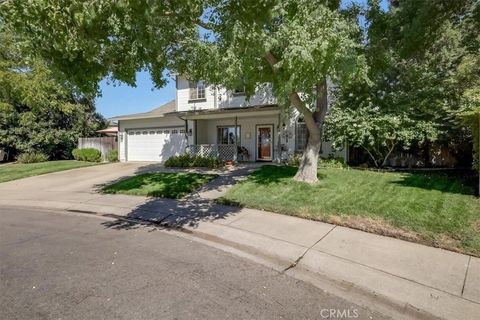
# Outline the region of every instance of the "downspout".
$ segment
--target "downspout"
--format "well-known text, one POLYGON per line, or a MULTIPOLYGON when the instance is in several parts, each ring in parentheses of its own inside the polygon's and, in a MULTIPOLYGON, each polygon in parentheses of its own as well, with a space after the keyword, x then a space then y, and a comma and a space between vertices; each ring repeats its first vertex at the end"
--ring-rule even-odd
POLYGON ((182 116, 177 116, 179 119, 184 121, 184 126, 185 130, 184 137, 186 142, 187 148, 187 150, 189 146, 188 135, 188 121, 186 117, 184 118, 180 117, 182 116))
MULTIPOLYGON (((282 152, 281 148, 282 148, 281 136, 282 132, 281 127, 281 116, 279 112, 278 116, 277 131, 277 151, 275 155, 274 154, 274 158, 278 164, 279 163, 282 161, 282 152)), ((273 133, 272 136, 274 136, 273 133)))
POLYGON ((214 87, 214 109, 217 109, 218 107, 218 99, 217 94, 218 96, 218 90, 216 84, 214 87))
POLYGON ((234 163, 237 163, 237 159, 238 155, 237 156, 238 151, 238 147, 237 143, 238 137, 238 129, 237 122, 238 124, 237 117, 238 116, 235 116, 234 123, 235 138, 234 145, 234 156, 233 154, 234 160, 233 158, 234 163))

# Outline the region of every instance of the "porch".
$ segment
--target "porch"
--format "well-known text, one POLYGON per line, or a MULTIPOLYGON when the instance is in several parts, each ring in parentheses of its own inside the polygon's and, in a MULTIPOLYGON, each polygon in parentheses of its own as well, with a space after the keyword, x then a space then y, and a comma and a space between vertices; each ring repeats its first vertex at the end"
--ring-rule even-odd
POLYGON ((225 144, 195 144, 188 146, 186 151, 191 155, 195 156, 208 157, 213 157, 221 159, 225 161, 229 160, 234 161, 238 161, 238 146, 225 144))
POLYGON ((188 131, 190 136, 188 146, 186 151, 192 155, 217 157, 223 160, 229 160, 242 162, 273 161, 281 159, 282 150, 288 151, 287 143, 293 151, 294 146, 293 133, 285 139, 283 132, 288 130, 289 126, 281 124, 279 108, 243 108, 243 110, 234 110, 224 109, 192 112, 186 115, 189 126, 188 131))

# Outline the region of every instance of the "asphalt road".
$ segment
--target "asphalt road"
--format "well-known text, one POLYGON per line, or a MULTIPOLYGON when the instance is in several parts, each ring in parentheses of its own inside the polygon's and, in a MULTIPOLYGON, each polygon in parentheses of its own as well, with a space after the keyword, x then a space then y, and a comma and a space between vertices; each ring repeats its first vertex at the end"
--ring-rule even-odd
POLYGON ((171 233, 144 226, 127 227, 94 217, 61 212, 15 208, 0 208, 0 319, 220 319, 384 319, 380 315, 328 294, 313 286, 247 260, 171 233))

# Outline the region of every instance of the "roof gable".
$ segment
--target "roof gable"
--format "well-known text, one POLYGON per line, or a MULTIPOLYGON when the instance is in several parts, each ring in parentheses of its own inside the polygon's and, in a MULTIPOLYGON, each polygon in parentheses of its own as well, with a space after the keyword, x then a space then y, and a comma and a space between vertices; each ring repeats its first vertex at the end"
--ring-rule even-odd
POLYGON ((111 120, 121 120, 132 119, 145 118, 160 117, 172 112, 176 112, 176 105, 175 100, 172 100, 150 111, 141 113, 137 113, 133 114, 117 116, 110 119, 111 120))

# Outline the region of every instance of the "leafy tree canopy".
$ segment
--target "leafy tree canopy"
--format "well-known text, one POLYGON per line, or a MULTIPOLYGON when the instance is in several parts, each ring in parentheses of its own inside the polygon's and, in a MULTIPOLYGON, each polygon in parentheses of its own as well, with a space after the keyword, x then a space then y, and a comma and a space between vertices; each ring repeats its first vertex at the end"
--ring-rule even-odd
POLYGON ((92 99, 77 93, 72 87, 53 78, 52 73, 41 59, 27 59, 22 53, 22 48, 17 38, 1 24, 0 29, 0 148, 5 149, 13 156, 26 152, 41 152, 53 159, 71 158, 70 152, 76 145, 79 137, 93 134, 104 125, 104 120, 100 115, 96 114, 92 99))
POLYGON ((438 1, 416 0, 393 1, 389 11, 380 10, 379 0, 371 0, 368 4, 365 16, 367 21, 365 53, 369 67, 369 76, 372 82, 369 86, 362 83, 355 83, 339 88, 337 95, 338 99, 328 119, 329 124, 328 135, 338 143, 347 141, 353 145, 365 148, 377 162, 379 158, 384 159, 390 154, 392 146, 408 148, 414 143, 421 144, 428 141, 444 140, 460 142, 469 137, 469 132, 462 126, 458 115, 467 109, 474 110, 476 92, 479 86, 479 19, 480 6, 478 1, 470 0, 450 1, 444 0, 438 1), (348 129, 340 119, 347 119, 358 125, 348 129))
POLYGON ((363 56, 358 55, 360 33, 354 15, 338 10, 339 0, 308 1, 304 0, 268 0, 226 1, 204 0, 178 1, 111 1, 107 0, 33 1, 10 0, 3 4, 4 19, 26 35, 33 51, 42 55, 55 69, 60 71, 75 83, 90 92, 96 92, 100 80, 108 76, 135 86, 135 72, 141 69, 149 70, 157 87, 165 84, 164 70, 186 73, 191 77, 234 88, 240 77, 245 81, 249 93, 253 93, 256 84, 267 82, 276 83, 277 94, 289 101, 291 92, 302 92, 309 96, 313 87, 327 75, 345 80, 357 77, 365 77, 363 56), (274 69, 278 74, 275 78, 267 54, 273 55, 277 62, 274 69))
POLYGON ((337 83, 346 83, 354 79, 367 79, 365 59, 359 52, 362 46, 355 8, 341 10, 339 0, 255 0, 235 1, 213 0, 163 1, 57 0, 6 0, 2 6, 4 19, 27 38, 32 50, 43 57, 52 67, 85 91, 96 92, 100 80, 106 76, 134 85, 136 70, 148 70, 157 86, 165 85, 164 71, 169 70, 184 74, 193 80, 200 79, 229 88, 236 88, 240 78, 244 83, 247 95, 251 95, 258 85, 270 83, 280 105, 287 107, 293 106, 303 115, 310 134, 308 149, 300 167, 300 171, 308 169, 310 173, 298 175, 302 181, 316 181, 316 166, 320 141, 320 130, 326 106, 318 101, 326 95, 325 78, 331 78, 337 83))

